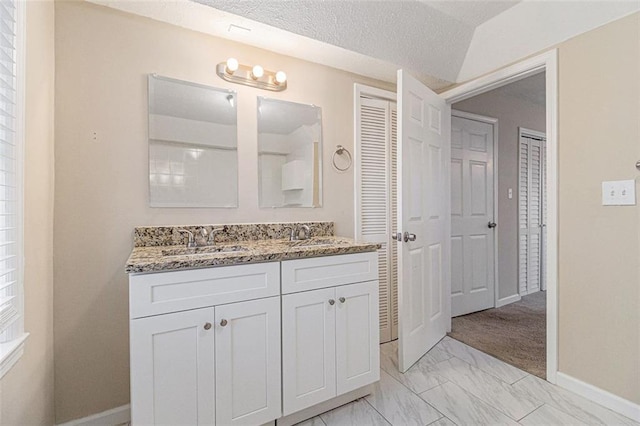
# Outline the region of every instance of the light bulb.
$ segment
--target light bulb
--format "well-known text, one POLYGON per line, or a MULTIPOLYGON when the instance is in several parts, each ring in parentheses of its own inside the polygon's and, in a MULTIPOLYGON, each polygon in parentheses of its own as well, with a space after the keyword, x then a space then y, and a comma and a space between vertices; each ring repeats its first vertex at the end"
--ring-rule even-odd
POLYGON ((226 62, 226 72, 230 74, 232 74, 239 69, 239 65, 238 61, 234 58, 228 58, 226 62))
POLYGON ((262 66, 258 65, 255 65, 252 70, 252 78, 255 79, 261 78, 264 74, 264 70, 262 66))
POLYGON ((282 71, 278 71, 275 76, 276 85, 277 84, 282 84, 286 82, 287 78, 287 77, 286 73, 282 71))

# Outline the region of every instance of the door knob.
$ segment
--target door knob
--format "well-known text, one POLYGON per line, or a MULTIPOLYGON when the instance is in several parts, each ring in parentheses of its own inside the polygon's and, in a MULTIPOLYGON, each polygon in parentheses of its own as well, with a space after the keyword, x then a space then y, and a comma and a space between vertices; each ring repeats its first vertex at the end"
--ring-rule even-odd
POLYGON ((490 222, 492 221, 488 222, 488 228, 493 228, 497 227, 497 224, 494 222, 490 222))
POLYGON ((340 297, 339 300, 341 303, 345 303, 346 299, 344 297, 340 297))
POLYGON ((412 241, 416 241, 416 235, 408 232, 405 232, 404 235, 404 241, 407 242, 412 241))
POLYGON ((225 326, 229 323, 228 322, 226 319, 222 319, 220 323, 220 325, 224 327, 225 326))
POLYGON ((335 300, 333 299, 329 299, 329 301, 328 301, 330 305, 334 305, 335 304, 335 300))
POLYGON ((402 240, 402 235, 399 231, 398 233, 394 233, 391 238, 394 240, 401 242, 402 240))
POLYGON ((204 329, 207 330, 211 329, 211 325, 212 327, 211 323, 207 322, 204 326, 204 329))

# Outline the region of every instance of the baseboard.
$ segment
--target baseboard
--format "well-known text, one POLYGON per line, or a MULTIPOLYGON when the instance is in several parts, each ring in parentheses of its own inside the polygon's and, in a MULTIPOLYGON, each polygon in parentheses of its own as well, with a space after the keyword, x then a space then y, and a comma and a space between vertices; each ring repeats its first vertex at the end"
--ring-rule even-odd
POLYGON ((57 426, 114 426, 129 422, 131 421, 130 404, 121 406, 96 414, 64 423, 57 426))
POLYGON ((631 419, 640 423, 640 405, 639 405, 593 385, 587 383, 561 372, 557 372, 556 378, 557 380, 556 384, 561 387, 570 391, 631 419))
POLYGON ((498 308, 521 300, 521 296, 519 294, 515 294, 501 299, 498 299, 496 303, 496 308, 498 308))

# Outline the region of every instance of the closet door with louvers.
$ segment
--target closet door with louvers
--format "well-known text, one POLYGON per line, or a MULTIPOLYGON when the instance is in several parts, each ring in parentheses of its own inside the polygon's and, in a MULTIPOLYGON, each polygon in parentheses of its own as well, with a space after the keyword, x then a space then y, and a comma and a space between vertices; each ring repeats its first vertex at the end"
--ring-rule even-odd
POLYGON ((382 247, 378 251, 379 267, 380 341, 385 342, 397 338, 397 245, 391 243, 391 232, 395 227, 397 202, 395 189, 396 185, 396 108, 395 103, 379 99, 361 98, 357 100, 356 147, 356 237, 358 241, 379 243, 382 247))
POLYGON ((544 196, 544 138, 536 134, 531 134, 521 129, 519 139, 519 235, 519 295, 527 295, 543 289, 542 283, 543 265, 543 253, 544 207, 545 203, 544 196))

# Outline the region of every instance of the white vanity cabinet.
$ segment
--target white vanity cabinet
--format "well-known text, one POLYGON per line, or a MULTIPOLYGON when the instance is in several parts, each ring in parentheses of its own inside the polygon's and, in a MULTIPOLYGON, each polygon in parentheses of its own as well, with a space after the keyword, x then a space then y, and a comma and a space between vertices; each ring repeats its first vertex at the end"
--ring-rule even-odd
POLYGON ((269 263, 136 275, 130 277, 131 295, 138 297, 131 300, 130 347, 132 424, 137 425, 231 425, 264 424, 281 417, 281 374, 279 270, 279 263, 269 263), (135 318, 136 316, 154 309, 162 311, 176 304, 188 310, 135 318), (219 300, 226 302, 272 293, 270 297, 220 304, 211 295, 220 295, 219 300), (203 302, 214 306, 198 308, 203 302))
POLYGON ((349 392, 367 395, 366 386, 379 380, 378 271, 376 252, 369 252, 266 263, 136 274, 130 275, 130 345, 132 425, 172 424, 191 425, 260 425, 272 422, 290 424, 305 419, 310 410, 330 409, 349 401, 338 401, 339 397, 356 399, 349 392))
POLYGON ((282 296, 283 372, 283 412, 285 416, 370 384, 379 380, 378 274, 375 253, 360 254, 286 261, 282 263, 283 291, 305 290, 282 296), (325 287, 313 290, 308 288, 325 287))

